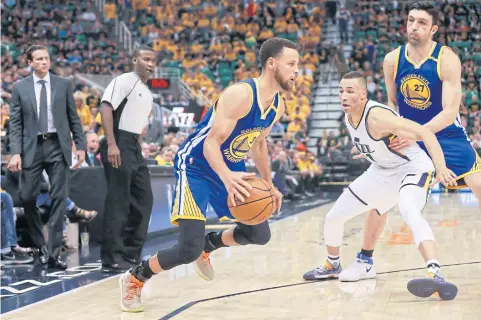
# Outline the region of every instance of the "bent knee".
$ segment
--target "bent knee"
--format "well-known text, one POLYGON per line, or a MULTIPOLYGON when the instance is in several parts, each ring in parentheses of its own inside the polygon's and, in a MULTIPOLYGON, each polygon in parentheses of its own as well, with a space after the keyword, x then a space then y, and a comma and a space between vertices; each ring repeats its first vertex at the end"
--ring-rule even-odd
POLYGON ((190 243, 192 244, 179 245, 178 248, 178 252, 177 250, 179 260, 184 264, 188 264, 193 262, 201 255, 204 248, 204 243, 190 243))
POLYGON ((250 239, 252 244, 261 245, 265 245, 270 241, 271 237, 271 233, 269 228, 266 229, 261 232, 253 234, 250 239))
POLYGON ((247 226, 245 225, 236 227, 234 231, 234 241, 241 245, 246 245, 250 244, 263 245, 267 244, 270 240, 271 236, 271 232, 267 220, 261 224, 254 226, 247 226))

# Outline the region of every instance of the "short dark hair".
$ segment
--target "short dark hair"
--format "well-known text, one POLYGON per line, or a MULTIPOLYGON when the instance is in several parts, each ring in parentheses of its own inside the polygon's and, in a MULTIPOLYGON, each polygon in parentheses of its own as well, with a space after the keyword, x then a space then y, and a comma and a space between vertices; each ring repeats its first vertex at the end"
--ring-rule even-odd
POLYGON ((437 25, 439 12, 436 6, 432 3, 428 1, 422 1, 414 3, 410 8, 410 12, 412 10, 416 10, 425 11, 431 16, 433 21, 433 25, 437 25))
POLYGON ((262 44, 259 53, 259 58, 262 68, 264 68, 266 64, 268 59, 272 57, 276 57, 281 54, 284 48, 285 47, 297 50, 297 46, 289 40, 281 38, 275 37, 267 40, 262 44))
POLYGON ((48 49, 46 46, 40 45, 31 45, 26 51, 27 62, 28 61, 32 61, 33 57, 33 53, 36 51, 41 50, 46 50, 48 53, 48 49))
POLYGON ((148 51, 155 52, 152 47, 145 45, 141 45, 137 47, 133 50, 132 57, 137 57, 139 56, 141 51, 148 51))
POLYGON ((341 78, 344 79, 361 79, 361 84, 364 86, 362 87, 367 87, 366 79, 363 73, 362 73, 358 71, 352 71, 347 73, 341 78))

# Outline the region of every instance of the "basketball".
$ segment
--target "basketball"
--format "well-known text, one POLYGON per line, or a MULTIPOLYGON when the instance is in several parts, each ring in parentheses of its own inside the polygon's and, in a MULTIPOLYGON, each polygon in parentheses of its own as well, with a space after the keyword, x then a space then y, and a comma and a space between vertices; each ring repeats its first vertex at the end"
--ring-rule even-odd
POLYGON ((258 177, 252 177, 245 180, 253 187, 249 192, 250 196, 243 202, 237 199, 236 200, 236 208, 229 202, 229 209, 234 218, 239 222, 249 225, 256 225, 265 221, 277 210, 275 200, 268 183, 264 180, 258 177))

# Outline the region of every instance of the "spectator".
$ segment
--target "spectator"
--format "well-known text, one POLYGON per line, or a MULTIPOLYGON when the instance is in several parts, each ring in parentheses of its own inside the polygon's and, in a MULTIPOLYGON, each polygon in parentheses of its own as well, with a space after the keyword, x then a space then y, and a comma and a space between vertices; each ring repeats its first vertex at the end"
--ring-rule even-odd
POLYGON ((101 167, 102 163, 98 157, 99 149, 99 138, 97 134, 92 132, 90 132, 86 134, 87 145, 87 149, 85 163, 90 167, 101 167))
POLYGON ((339 28, 341 41, 346 44, 348 40, 348 29, 350 14, 343 5, 341 5, 340 10, 337 14, 336 16, 339 28))
POLYGON ((31 248, 23 248, 18 245, 15 224, 15 213, 14 213, 12 197, 6 191, 5 193, 2 189, 1 194, 1 265, 12 264, 26 264, 31 263, 34 261, 33 257, 28 254, 32 252, 31 248))
POLYGON ((156 160, 158 165, 161 166, 173 166, 173 151, 171 147, 164 147, 161 151, 160 155, 159 155, 154 159, 156 160))
POLYGON ((291 189, 287 182, 288 177, 291 172, 287 155, 285 151, 280 151, 276 157, 271 163, 271 167, 272 171, 275 175, 274 174, 273 182, 276 187, 283 195, 285 200, 292 199, 295 190, 291 189))

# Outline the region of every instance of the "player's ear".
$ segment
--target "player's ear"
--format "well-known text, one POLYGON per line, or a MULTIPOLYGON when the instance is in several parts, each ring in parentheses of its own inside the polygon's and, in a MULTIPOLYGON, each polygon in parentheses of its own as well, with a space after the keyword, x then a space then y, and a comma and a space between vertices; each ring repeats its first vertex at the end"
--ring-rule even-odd
POLYGON ((433 25, 432 29, 431 30, 431 34, 434 35, 438 30, 438 26, 437 25, 433 25))
POLYGON ((267 66, 272 70, 276 69, 275 68, 275 62, 274 58, 270 57, 271 58, 268 58, 267 62, 267 66))

